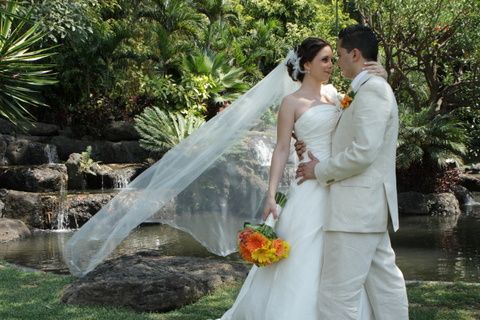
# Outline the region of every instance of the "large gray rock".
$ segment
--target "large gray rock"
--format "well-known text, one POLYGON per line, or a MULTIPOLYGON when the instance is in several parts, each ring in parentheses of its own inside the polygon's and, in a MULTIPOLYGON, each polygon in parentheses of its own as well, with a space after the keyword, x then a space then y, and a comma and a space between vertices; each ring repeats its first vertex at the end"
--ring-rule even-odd
POLYGON ((59 134, 59 130, 60 130, 59 126, 54 124, 50 124, 39 122, 35 122, 28 126, 28 134, 32 135, 33 136, 54 136, 59 134))
POLYGON ((113 121, 107 125, 104 131, 104 136, 107 140, 115 142, 124 141, 139 140, 140 136, 134 127, 133 123, 122 121, 113 121))
POLYGON ((465 187, 470 191, 480 191, 480 175, 466 174, 461 174, 460 177, 460 184, 465 187))
POLYGON ((87 185, 85 174, 81 170, 80 165, 81 155, 78 153, 72 153, 68 158, 65 164, 67 169, 68 179, 68 190, 82 190, 86 189, 87 185))
POLYGON ((166 312, 195 302, 200 298, 225 284, 244 279, 248 270, 246 266, 242 264, 231 263, 206 258, 186 257, 167 257, 152 253, 140 253, 132 256, 124 256, 104 263, 83 278, 76 281, 65 290, 61 299, 64 303, 80 305, 109 305, 125 307, 129 307, 139 311, 151 311, 166 312))
POLYGON ((116 192, 103 192, 101 193, 96 193, 72 194, 67 196, 67 200, 66 209, 67 217, 66 217, 69 228, 76 228, 80 227, 84 224, 115 196, 116 192))
POLYGON ((51 143, 57 147, 59 158, 66 161, 71 153, 80 153, 86 150, 87 146, 92 146, 92 159, 96 161, 100 161, 104 163, 141 163, 150 155, 147 151, 141 148, 138 141, 124 141, 116 142, 106 141, 80 140, 74 139, 64 136, 56 136, 51 139, 51 143))
POLYGON ((58 156, 56 147, 50 144, 33 141, 32 139, 22 138, 14 139, 9 142, 6 149, 5 157, 10 165, 32 165, 54 163, 58 162, 58 156))
POLYGON ((459 202, 453 193, 426 194, 415 192, 398 193, 398 201, 399 213, 405 215, 420 215, 443 216, 455 216, 461 214, 459 202))
MULTIPOLYGON (((0 139, 0 165, 7 165, 8 163, 8 161, 6 157, 7 143, 2 139, 0 139)), ((1 134, 0 136, 1 138, 1 134)))
POLYGON ((85 174, 87 187, 89 189, 114 189, 125 188, 128 184, 131 181, 147 168, 142 164, 106 164, 104 165, 100 164, 94 169, 95 175, 91 174, 85 174))
POLYGON ((8 134, 6 135, 14 134, 17 130, 14 125, 10 122, 4 119, 0 118, 0 134, 8 134))
MULTIPOLYGON (((45 215, 45 206, 40 195, 36 193, 23 192, 21 191, 8 190, 8 191, 2 200, 5 205, 3 212, 3 217, 21 220, 28 226, 36 228, 47 229, 48 219, 45 215)), ((53 211, 53 208, 48 208, 52 211, 53 211)))
POLYGON ((0 242, 7 242, 27 237, 31 235, 31 233, 27 226, 23 222, 19 220, 10 219, 6 218, 0 218, 0 242))
POLYGON ((429 215, 429 204, 426 195, 416 192, 405 192, 398 194, 398 208, 400 214, 409 215, 429 215))
POLYGON ((142 164, 98 164, 91 168, 91 173, 82 172, 80 165, 81 154, 76 153, 72 153, 66 163, 68 174, 68 190, 98 190, 123 188, 138 175, 147 168, 142 164))
POLYGON ((456 185, 451 187, 451 189, 457 199, 458 200, 461 207, 470 204, 474 201, 472 193, 466 188, 460 185, 456 185))
POLYGON ((5 206, 2 213, 3 217, 17 219, 21 220, 31 228, 48 229, 57 229, 59 220, 66 221, 65 227, 72 228, 76 228, 80 227, 86 222, 105 204, 116 194, 111 192, 88 194, 72 194, 58 193, 54 194, 50 193, 37 193, 9 190, 0 198, 5 206))
POLYGON ((457 216, 461 214, 460 206, 458 201, 454 194, 450 193, 440 193, 436 194, 428 194, 428 200, 430 203, 430 207, 429 214, 433 216, 443 216, 441 217, 450 216, 457 216))
POLYGON ((56 146, 58 153, 59 159, 62 161, 67 161, 71 153, 76 153, 80 154, 82 152, 86 150, 87 146, 92 145, 93 141, 88 141, 75 139, 65 136, 56 136, 51 139, 51 143, 56 146))
POLYGON ((66 188, 67 176, 67 171, 65 165, 61 164, 45 164, 47 165, 33 166, 6 166, 0 167, 0 188, 34 192, 44 192, 59 191, 63 188, 66 188))

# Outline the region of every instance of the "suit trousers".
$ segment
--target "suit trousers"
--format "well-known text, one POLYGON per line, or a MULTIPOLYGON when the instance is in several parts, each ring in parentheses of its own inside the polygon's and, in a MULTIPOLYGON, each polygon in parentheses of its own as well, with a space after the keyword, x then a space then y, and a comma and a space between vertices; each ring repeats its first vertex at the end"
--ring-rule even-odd
POLYGON ((325 237, 324 259, 320 281, 319 306, 322 320, 358 320, 362 286, 365 287, 376 320, 408 320, 408 303, 404 278, 402 273, 395 263, 395 255, 391 245, 388 232, 380 233, 359 233, 327 231, 325 237))

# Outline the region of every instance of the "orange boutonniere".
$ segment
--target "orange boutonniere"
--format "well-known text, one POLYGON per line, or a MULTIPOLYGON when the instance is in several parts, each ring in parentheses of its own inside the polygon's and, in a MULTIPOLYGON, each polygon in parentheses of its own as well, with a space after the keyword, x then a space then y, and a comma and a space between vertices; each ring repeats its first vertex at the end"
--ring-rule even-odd
POLYGON ((344 109, 348 108, 352 102, 355 96, 355 94, 353 91, 349 91, 349 93, 343 95, 342 99, 340 101, 341 108, 344 109))

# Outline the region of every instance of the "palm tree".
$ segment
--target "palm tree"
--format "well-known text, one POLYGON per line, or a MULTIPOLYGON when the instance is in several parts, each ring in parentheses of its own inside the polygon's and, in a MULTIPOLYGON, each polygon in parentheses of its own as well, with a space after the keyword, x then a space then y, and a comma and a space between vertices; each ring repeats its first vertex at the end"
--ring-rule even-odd
POLYGON ((217 113, 219 106, 234 100, 247 89, 247 85, 243 80, 243 69, 232 66, 223 53, 206 53, 185 56, 183 60, 182 68, 185 75, 196 76, 206 76, 211 79, 212 85, 209 89, 209 98, 207 102, 207 120, 217 113))
POLYGON ((462 158, 466 153, 468 140, 464 126, 460 121, 449 115, 432 115, 427 108, 417 112, 410 110, 403 110, 400 115, 401 123, 398 142, 397 159, 397 184, 400 191, 416 191, 425 193, 446 191, 458 182, 459 171, 455 168, 463 162, 462 158))
POLYGON ((181 56, 177 53, 191 51, 192 45, 198 39, 198 34, 202 29, 206 21, 206 17, 195 11, 187 1, 183 0, 153 0, 142 6, 138 13, 138 17, 154 23, 151 30, 153 35, 151 39, 155 44, 148 56, 153 61, 158 64, 156 69, 162 74, 175 74, 181 62, 181 56))
POLYGON ((232 5, 231 1, 225 0, 195 0, 193 4, 197 11, 206 15, 211 23, 218 21, 224 22, 228 21, 233 23, 238 22, 238 13, 232 5))
POLYGON ((432 116, 428 109, 425 108, 419 112, 413 112, 408 109, 401 112, 400 117, 401 124, 399 133, 397 159, 397 163, 400 168, 407 168, 413 165, 436 165, 439 169, 447 167, 448 162, 463 163, 462 157, 466 154, 467 148, 467 138, 466 131, 461 122, 451 116, 439 114, 432 116))
POLYGON ((30 11, 24 16, 20 16, 21 9, 16 1, 9 1, 0 11, 0 115, 19 127, 22 122, 28 122, 34 119, 28 108, 38 106, 46 106, 39 98, 38 91, 39 87, 56 83, 51 65, 38 62, 53 55, 52 48, 32 49, 40 43, 45 34, 38 31, 39 24, 35 23, 29 27, 30 11))

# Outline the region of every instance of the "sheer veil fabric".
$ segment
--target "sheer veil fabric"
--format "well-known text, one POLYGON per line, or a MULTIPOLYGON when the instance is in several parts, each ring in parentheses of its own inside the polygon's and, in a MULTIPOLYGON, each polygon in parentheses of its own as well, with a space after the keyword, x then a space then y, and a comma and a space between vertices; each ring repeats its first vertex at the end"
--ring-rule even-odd
POLYGON ((245 221, 260 222, 264 194, 267 188, 269 164, 268 149, 263 164, 258 155, 258 150, 254 152, 252 145, 265 145, 266 140, 275 141, 275 130, 276 108, 283 97, 298 89, 299 85, 290 79, 285 65, 288 57, 261 81, 235 101, 224 111, 209 121, 175 147, 166 153, 161 159, 140 175, 123 189, 70 238, 64 248, 64 259, 73 275, 82 276, 91 271, 114 251, 117 246, 141 223, 152 220, 186 231, 210 251, 218 255, 226 256, 236 250, 236 234, 245 221))

